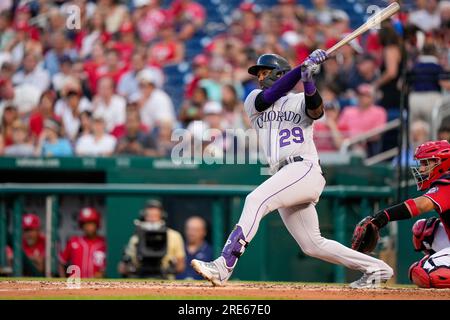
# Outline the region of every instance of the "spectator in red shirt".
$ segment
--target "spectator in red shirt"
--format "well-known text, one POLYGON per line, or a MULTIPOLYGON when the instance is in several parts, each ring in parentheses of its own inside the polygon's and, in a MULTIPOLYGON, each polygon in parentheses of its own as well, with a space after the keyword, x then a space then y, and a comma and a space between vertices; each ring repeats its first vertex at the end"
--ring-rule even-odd
POLYGON ((128 63, 122 62, 120 59, 119 52, 114 49, 107 49, 105 58, 105 64, 97 68, 95 76, 96 83, 95 86, 96 90, 99 83, 100 78, 109 77, 113 79, 114 85, 118 85, 117 84, 122 76, 128 69, 128 63))
POLYGON ((133 24, 129 21, 125 21, 122 25, 119 30, 116 34, 118 38, 117 41, 112 41, 108 43, 108 47, 115 50, 119 53, 119 58, 122 63, 128 64, 131 59, 136 46, 135 36, 134 32, 135 32, 133 24))
POLYGON ((84 69, 86 73, 91 93, 96 93, 96 88, 97 82, 100 77, 106 73, 104 70, 106 61, 105 49, 101 43, 98 42, 93 45, 90 57, 90 59, 84 63, 84 69))
MULTIPOLYGON (((126 127, 126 123, 122 123, 124 124, 117 125, 111 132, 111 136, 112 135, 118 140, 119 140, 125 136, 127 131, 126 127)), ((126 118, 128 118, 130 113, 139 113, 138 103, 133 101, 128 103, 126 109, 126 118)), ((139 131, 145 133, 149 133, 149 129, 146 125, 141 122, 140 122, 139 129, 139 131)), ((140 116, 139 115, 139 120, 140 120, 140 116)))
POLYGON ((68 240, 65 250, 59 254, 60 264, 60 275, 65 278, 66 274, 66 268, 71 265, 76 265, 79 269, 79 274, 81 278, 103 278, 106 266, 106 243, 105 238, 97 234, 100 227, 100 214, 95 208, 87 207, 80 210, 78 219, 79 225, 84 234, 81 236, 74 236, 68 240))
POLYGON ((40 232, 41 224, 40 217, 33 213, 28 213, 23 216, 22 222, 23 236, 22 247, 26 257, 29 259, 33 267, 37 270, 26 270, 29 268, 24 268, 24 276, 32 276, 44 275, 45 263, 45 236, 40 232))
POLYGON ((304 18, 306 13, 304 7, 300 5, 297 5, 297 0, 278 0, 279 5, 276 8, 278 14, 281 21, 281 32, 284 33, 290 31, 294 31, 301 27, 301 23, 304 18))
POLYGON ((35 112, 31 114, 29 121, 29 125, 31 136, 33 140, 37 140, 43 129, 44 125, 44 120, 50 118, 55 118, 56 116, 54 113, 54 108, 56 101, 56 94, 51 90, 45 90, 42 94, 38 105, 35 112))
POLYGON ((194 92, 199 85, 199 84, 202 79, 208 78, 209 74, 209 60, 207 56, 203 54, 198 54, 200 55, 195 56, 193 60, 193 77, 187 84, 185 88, 185 98, 189 99, 193 97, 194 92))
POLYGON ((202 28, 205 22, 206 16, 206 12, 203 6, 195 1, 189 0, 176 0, 173 1, 169 10, 169 14, 174 18, 179 30, 180 30, 178 34, 180 40, 184 41, 190 39, 194 34, 198 30, 202 28))
POLYGON ((154 40, 157 36, 159 32, 161 25, 166 21, 166 16, 162 10, 159 5, 159 1, 155 0, 134 0, 135 11, 133 15, 133 21, 137 28, 138 33, 140 40, 147 44, 154 40))
POLYGON ((259 14, 257 6, 253 3, 246 2, 242 2, 240 6, 239 5, 239 10, 236 16, 237 19, 242 26, 242 33, 240 37, 243 42, 248 45, 251 44, 257 32, 260 28, 259 18, 258 14, 259 14))
POLYGON ((177 37, 174 27, 170 23, 166 23, 161 26, 159 35, 161 40, 153 45, 150 49, 148 55, 150 58, 149 64, 162 67, 168 65, 180 63, 184 58, 185 48, 184 43, 180 41, 177 37))

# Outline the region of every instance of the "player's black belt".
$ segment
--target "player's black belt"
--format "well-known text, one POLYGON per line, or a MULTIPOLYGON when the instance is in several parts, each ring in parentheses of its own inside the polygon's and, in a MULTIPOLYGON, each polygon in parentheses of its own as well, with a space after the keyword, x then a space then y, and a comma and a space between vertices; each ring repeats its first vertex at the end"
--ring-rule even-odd
POLYGON ((288 164, 295 162, 299 162, 305 160, 300 156, 297 156, 293 157, 289 157, 285 159, 285 160, 281 162, 279 166, 278 171, 282 169, 282 168, 288 164))

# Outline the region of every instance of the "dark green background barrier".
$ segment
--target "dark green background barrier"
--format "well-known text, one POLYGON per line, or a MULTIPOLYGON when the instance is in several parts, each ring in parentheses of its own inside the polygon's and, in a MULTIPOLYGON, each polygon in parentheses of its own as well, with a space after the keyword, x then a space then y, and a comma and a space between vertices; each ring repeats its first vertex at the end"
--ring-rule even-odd
MULTIPOLYGON (((26 159, 0 158, 0 182, 42 182, 127 183, 177 184, 246 185, 258 185, 268 177, 260 175, 261 165, 196 165, 174 166, 168 159, 126 158, 83 158, 49 159, 34 158, 26 159)), ((335 266, 305 256, 285 229, 277 213, 271 213, 261 224, 260 230, 244 256, 235 274, 235 278, 246 280, 321 281, 331 281, 335 279, 335 266)), ((124 195, 114 195, 106 198, 105 206, 108 247, 108 263, 107 276, 117 277, 116 268, 124 247, 134 228, 132 223, 148 196, 124 195)), ((356 161, 350 165, 324 166, 324 172, 328 185, 350 185, 383 186, 392 182, 395 172, 388 166, 381 166, 366 168, 356 161)), ((371 213, 374 205, 370 204, 361 212, 360 199, 351 197, 343 201, 346 208, 344 230, 336 230, 336 209, 328 199, 323 199, 318 206, 319 217, 323 235, 332 238, 338 233, 342 237, 344 244, 348 245, 354 224, 363 216, 371 213)), ((186 217, 195 214, 204 216, 210 225, 214 225, 212 201, 209 197, 171 196, 161 196, 169 214, 169 225, 182 232, 186 217)), ((403 283, 408 282, 406 275, 407 269, 412 262, 421 257, 412 251, 410 227, 414 221, 399 222, 398 241, 398 280, 403 283)), ((222 218, 223 239, 209 237, 215 247, 218 248, 239 217, 244 198, 237 197, 224 208, 226 213, 222 218)), ((346 279, 353 280, 358 274, 353 272, 346 272, 346 279)))

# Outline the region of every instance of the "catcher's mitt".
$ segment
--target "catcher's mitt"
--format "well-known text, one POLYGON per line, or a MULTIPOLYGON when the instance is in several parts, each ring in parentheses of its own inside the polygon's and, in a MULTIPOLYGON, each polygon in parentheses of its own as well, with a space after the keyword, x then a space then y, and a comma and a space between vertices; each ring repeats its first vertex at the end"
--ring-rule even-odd
POLYGON ((369 216, 360 221, 355 228, 352 239, 352 249, 360 252, 367 253, 372 252, 375 248, 379 239, 379 230, 377 226, 371 222, 372 218, 369 216))

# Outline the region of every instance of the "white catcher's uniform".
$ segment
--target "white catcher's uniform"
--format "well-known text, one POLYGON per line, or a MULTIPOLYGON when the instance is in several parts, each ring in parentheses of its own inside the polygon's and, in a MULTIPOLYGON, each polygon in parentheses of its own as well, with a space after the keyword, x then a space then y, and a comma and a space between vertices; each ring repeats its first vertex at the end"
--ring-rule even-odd
POLYGON ((295 94, 290 93, 277 101, 269 108, 262 112, 258 112, 255 108, 255 98, 262 90, 254 89, 245 100, 245 109, 260 139, 260 144, 264 151, 271 168, 276 171, 281 161, 300 155, 305 161, 292 162, 282 168, 258 187, 246 197, 244 208, 238 224, 242 228, 246 241, 250 242, 256 233, 261 219, 270 212, 278 209, 281 217, 286 227, 304 252, 308 255, 364 272, 371 272, 375 270, 381 270, 392 274, 392 270, 387 264, 380 260, 353 250, 344 246, 337 242, 323 238, 320 232, 318 218, 315 206, 325 185, 325 181, 319 163, 318 155, 313 140, 313 120, 306 115, 304 93, 295 94))

